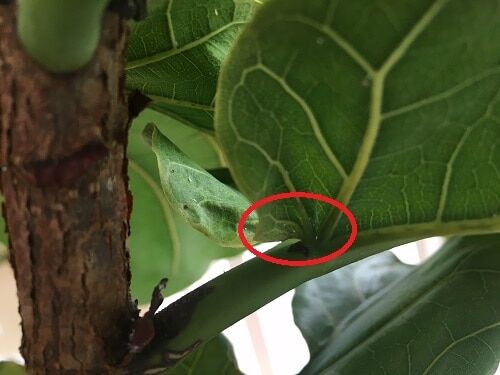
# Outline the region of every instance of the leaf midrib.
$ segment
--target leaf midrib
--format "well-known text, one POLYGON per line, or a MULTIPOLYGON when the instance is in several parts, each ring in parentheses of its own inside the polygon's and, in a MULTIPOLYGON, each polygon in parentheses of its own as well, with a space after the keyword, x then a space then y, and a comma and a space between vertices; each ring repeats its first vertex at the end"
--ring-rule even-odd
MULTIPOLYGON (((372 80, 369 118, 364 138, 352 170, 349 176, 344 182, 336 199, 347 206, 360 180, 364 173, 370 159, 372 151, 375 145, 383 117, 382 116, 384 85, 386 77, 392 69, 399 61, 414 42, 438 14, 444 6, 449 0, 436 0, 427 10, 391 53, 379 69, 371 73, 367 72, 372 80)), ((339 210, 331 209, 329 214, 322 224, 319 236, 322 240, 322 245, 325 246, 331 241, 334 233, 343 214, 339 210)), ((348 55, 352 57, 352 50, 348 55)), ((367 61, 360 55, 363 61, 367 61)))

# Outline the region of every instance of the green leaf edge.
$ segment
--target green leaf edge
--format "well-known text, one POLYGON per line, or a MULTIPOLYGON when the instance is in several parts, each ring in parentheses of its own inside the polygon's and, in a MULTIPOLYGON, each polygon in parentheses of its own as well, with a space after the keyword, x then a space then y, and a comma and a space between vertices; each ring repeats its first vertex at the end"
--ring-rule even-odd
POLYGON ((149 173, 132 160, 128 159, 129 167, 141 177, 142 177, 148 186, 149 186, 160 203, 161 207, 168 230, 168 231, 172 245, 172 260, 170 268, 170 275, 175 275, 179 266, 181 250, 180 249, 180 242, 178 237, 172 212, 169 204, 164 197, 162 189, 149 174, 149 173))

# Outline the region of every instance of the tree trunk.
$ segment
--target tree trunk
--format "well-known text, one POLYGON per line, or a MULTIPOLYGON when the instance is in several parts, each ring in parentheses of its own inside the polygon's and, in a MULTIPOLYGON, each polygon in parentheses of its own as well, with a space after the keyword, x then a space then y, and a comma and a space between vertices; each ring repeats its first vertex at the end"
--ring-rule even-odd
POLYGON ((15 5, 0 5, 0 143, 1 187, 5 200, 3 210, 10 238, 10 258, 17 282, 23 337, 21 352, 31 373, 73 373, 98 374, 114 372, 127 350, 127 342, 136 308, 130 303, 129 290, 130 276, 126 244, 129 228, 131 201, 128 189, 126 152, 128 112, 124 88, 124 56, 127 34, 124 22, 115 14, 106 14, 100 45, 92 62, 78 73, 64 75, 51 74, 33 62, 22 50, 15 33, 15 5))

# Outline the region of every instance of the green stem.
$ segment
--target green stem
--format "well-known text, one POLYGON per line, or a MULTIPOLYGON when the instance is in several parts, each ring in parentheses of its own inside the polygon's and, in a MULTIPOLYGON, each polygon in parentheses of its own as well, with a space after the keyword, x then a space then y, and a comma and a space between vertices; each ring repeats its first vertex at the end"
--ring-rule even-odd
MULTIPOLYGON (((309 267, 288 267, 272 264, 257 258, 250 260, 212 280, 200 288, 183 297, 176 303, 172 304, 155 316, 155 325, 158 333, 154 341, 141 353, 136 356, 131 365, 133 373, 140 373, 146 369, 157 368, 165 366, 166 353, 182 352, 200 342, 206 342, 222 331, 274 299, 308 280, 315 278, 360 259, 380 251, 380 247, 370 246, 364 249, 357 248, 355 252, 347 253, 336 261, 309 267), (188 317, 186 324, 180 327, 173 338, 168 336, 174 331, 170 325, 181 317, 188 317), (202 288, 206 292, 196 296, 202 288)), ((305 258, 301 254, 289 252, 290 246, 298 241, 287 241, 265 253, 277 257, 296 260, 305 258)), ((383 247, 399 245, 399 242, 390 244, 385 243, 383 247)))
MULTIPOLYGON (((269 263, 257 258, 250 260, 210 281, 167 307, 154 316, 156 333, 154 340, 140 353, 134 357, 130 366, 134 374, 148 369, 165 367, 165 358, 172 354, 171 358, 179 358, 178 353, 191 350, 197 343, 206 342, 224 330, 274 299, 305 282, 387 249, 424 238, 433 236, 468 235, 494 233, 500 233, 500 217, 495 216, 491 218, 450 222, 429 222, 375 229, 360 232, 354 246, 346 253, 332 261, 311 267, 285 267, 269 263)), ((296 241, 288 240, 265 253, 274 257, 294 260, 305 259, 303 254, 288 251, 296 241)), ((340 236, 330 247, 336 250, 346 239, 340 236)), ((314 254, 320 256, 326 254, 314 254)))
MULTIPOLYGON (((390 248, 431 236, 470 235, 500 232, 500 217, 493 218, 443 223, 438 222, 422 223, 377 229, 360 232, 354 246, 346 253, 333 261, 310 267, 288 267, 271 264, 258 258, 252 259, 214 279, 170 305, 155 316, 156 337, 143 351, 136 356, 131 364, 132 370, 138 372, 148 369, 165 366, 166 353, 182 352, 193 347, 196 343, 208 341, 222 331, 279 296, 307 281, 325 274, 347 265, 390 248)), ((305 259, 303 255, 289 251, 290 246, 298 241, 287 241, 265 253, 271 256, 294 260, 305 259)), ((340 238, 332 245, 332 249, 338 248, 345 238, 340 238)))
POLYGON ((19 37, 28 54, 36 61, 50 71, 60 73, 66 73, 75 71, 86 65, 92 58, 99 42, 103 15, 110 0, 19 0, 17 29, 19 37))
MULTIPOLYGON (((254 259, 243 264, 222 275, 208 283, 207 286, 213 288, 211 293, 197 304, 189 324, 182 329, 181 333, 172 339, 168 346, 174 350, 181 350, 192 344, 197 340, 207 340, 281 295, 309 280, 323 275, 357 260, 376 253, 380 249, 357 249, 354 253, 344 256, 335 261, 308 267, 289 267, 271 264, 260 259, 254 259)), ((305 259, 302 255, 289 252, 289 247, 297 241, 292 241, 283 243, 265 254, 288 259, 305 259)), ((161 313, 157 319, 161 319, 161 313)))

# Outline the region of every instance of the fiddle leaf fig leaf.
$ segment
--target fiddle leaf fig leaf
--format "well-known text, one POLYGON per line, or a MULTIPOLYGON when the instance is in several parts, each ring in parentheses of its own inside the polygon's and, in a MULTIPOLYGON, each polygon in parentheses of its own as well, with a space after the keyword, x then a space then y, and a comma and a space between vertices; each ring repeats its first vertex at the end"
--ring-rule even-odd
POLYGON ((177 364, 173 369, 168 371, 168 375, 202 375, 209 374, 232 375, 237 375, 242 374, 238 368, 231 344, 222 334, 203 344, 191 354, 177 364))
MULTIPOLYGON (((301 374, 356 374, 360 373, 373 375, 392 374, 452 375, 457 374, 477 375, 494 374, 499 366, 500 338, 500 266, 500 234, 452 239, 437 254, 405 276, 369 298, 351 312, 327 339, 322 338, 320 344, 301 374)), ((318 298, 330 299, 331 290, 323 289, 318 298)), ((303 314, 306 310, 296 309, 294 314, 303 314)), ((317 306, 331 312, 330 306, 317 306)), ((324 316, 317 314, 316 319, 324 320, 324 316)))
POLYGON ((241 28, 253 12, 253 0, 163 0, 151 2, 148 16, 143 21, 135 23, 129 40, 127 62, 127 88, 131 90, 139 90, 153 100, 150 107, 187 124, 208 132, 213 132, 213 122, 214 100, 220 67, 241 28))
MULTIPOLYGON (((213 176, 188 157, 160 132, 155 125, 149 124, 144 130, 143 135, 152 148, 157 157, 159 173, 164 193, 171 206, 193 227, 221 245, 229 247, 242 247, 241 243, 237 234, 237 225, 242 214, 250 206, 250 202, 239 192, 220 182, 213 176)), ((246 236, 250 242, 253 237, 254 229, 258 220, 257 215, 253 212, 248 219, 245 226, 246 236)))
POLYGON ((335 331, 342 329, 343 323, 352 311, 371 297, 410 272, 415 267, 403 263, 391 252, 387 251, 371 257, 364 259, 323 276, 312 280, 296 288, 292 304, 295 322, 301 331, 308 345, 311 355, 315 354, 327 344, 335 331))
POLYGON ((138 299, 140 303, 147 303, 151 296, 151 288, 159 280, 165 277, 169 278, 165 294, 170 295, 187 287, 200 278, 209 266, 212 260, 237 255, 239 250, 222 247, 210 240, 187 224, 169 204, 162 191, 155 154, 142 139, 141 134, 146 124, 151 121, 157 122, 164 132, 177 142, 187 154, 208 168, 221 167, 221 162, 215 144, 208 136, 151 110, 146 110, 133 122, 130 131, 128 148, 130 188, 133 195, 133 208, 131 218, 131 235, 129 241, 132 276, 132 296, 138 299))
MULTIPOLYGON (((388 238, 411 239, 437 235, 484 233, 500 230, 500 58, 497 1, 426 0, 416 1, 382 0, 378 1, 350 0, 271 0, 261 6, 240 36, 223 67, 216 102, 216 133, 233 176, 240 190, 253 201, 268 195, 286 191, 305 191, 327 195, 346 205, 355 214, 359 227, 359 237, 374 242, 388 238)), ((337 210, 323 203, 310 200, 283 200, 259 209, 258 240, 279 240, 298 237, 325 250, 351 230, 348 220, 337 210)))

